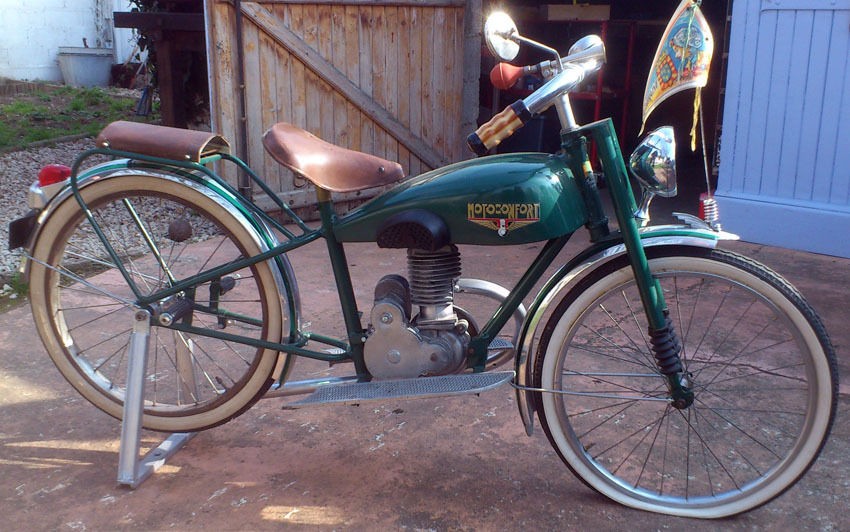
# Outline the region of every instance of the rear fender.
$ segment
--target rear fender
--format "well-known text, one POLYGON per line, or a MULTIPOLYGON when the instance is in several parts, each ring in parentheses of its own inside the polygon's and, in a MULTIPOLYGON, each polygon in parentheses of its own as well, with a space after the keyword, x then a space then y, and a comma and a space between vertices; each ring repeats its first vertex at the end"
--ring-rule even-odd
MULTIPOLYGON (((163 180, 175 182, 194 189, 207 196, 227 210, 250 233, 260 249, 265 251, 279 245, 277 237, 260 218, 251 214, 251 208, 247 208, 243 203, 220 185, 199 172, 192 172, 170 167, 141 167, 132 165, 127 159, 100 164, 87 170, 77 177, 77 188, 81 190, 95 183, 108 179, 119 179, 124 176, 135 175, 143 175, 155 180, 163 180)), ((283 304, 289 306, 290 326, 290 336, 295 335, 300 321, 300 296, 293 269, 285 253, 275 257, 274 279, 283 304), (285 294, 291 294, 292 298, 287 298, 285 294)), ((58 206, 67 201, 76 201, 72 187, 69 182, 51 197, 43 197, 44 208, 40 210, 33 231, 29 238, 29 250, 37 242, 44 224, 58 206)), ((22 272, 27 279, 29 275, 29 260, 22 267, 22 272)))
MULTIPOLYGON (((530 306, 520 333, 515 363, 516 369, 516 391, 518 407, 528 436, 532 435, 535 407, 534 392, 527 390, 532 384, 531 373, 535 363, 535 341, 538 336, 538 328, 551 305, 561 300, 577 282, 596 268, 626 253, 622 238, 613 238, 589 247, 562 267, 547 281, 530 306)), ((718 232, 701 227, 668 225, 643 228, 639 231, 644 247, 663 246, 686 246, 704 248, 715 248, 719 240, 738 240, 737 236, 730 233, 718 232)))

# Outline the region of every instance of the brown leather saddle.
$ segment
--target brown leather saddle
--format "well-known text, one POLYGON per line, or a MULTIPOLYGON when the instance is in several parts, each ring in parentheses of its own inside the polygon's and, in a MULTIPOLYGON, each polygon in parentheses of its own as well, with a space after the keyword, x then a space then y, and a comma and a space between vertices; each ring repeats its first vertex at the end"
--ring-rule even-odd
MULTIPOLYGON (((399 181, 404 177, 404 171, 399 164, 372 155, 343 148, 324 141, 308 132, 288 123, 277 123, 263 135, 263 145, 275 161, 289 168, 322 189, 335 192, 351 192, 384 185, 399 181)), ((168 159, 200 162, 201 158, 218 153, 229 153, 230 147, 225 139, 213 133, 124 121, 110 123, 96 138, 96 146, 168 159)))
POLYGON ((263 145, 273 158, 321 188, 336 192, 351 192, 384 185, 398 181, 404 177, 404 172, 400 164, 368 154, 346 149, 326 142, 308 132, 288 123, 277 123, 263 135, 263 145))

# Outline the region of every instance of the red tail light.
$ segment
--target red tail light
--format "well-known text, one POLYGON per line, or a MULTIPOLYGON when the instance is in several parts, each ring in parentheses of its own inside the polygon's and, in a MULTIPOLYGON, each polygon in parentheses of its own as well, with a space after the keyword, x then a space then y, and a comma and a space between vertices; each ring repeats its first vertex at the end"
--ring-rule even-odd
POLYGON ((67 166, 58 164, 52 164, 44 167, 39 171, 38 178, 39 186, 43 187, 63 181, 69 178, 71 174, 71 168, 67 166))

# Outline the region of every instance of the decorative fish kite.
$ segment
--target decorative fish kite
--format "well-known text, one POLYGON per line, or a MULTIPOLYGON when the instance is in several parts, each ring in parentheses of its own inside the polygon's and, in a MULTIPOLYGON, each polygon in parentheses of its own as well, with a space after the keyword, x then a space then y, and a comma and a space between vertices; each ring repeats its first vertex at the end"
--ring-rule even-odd
POLYGON ((662 102, 674 94, 692 88, 696 89, 694 113, 694 127, 692 131, 692 149, 695 148, 695 131, 700 103, 700 89, 707 85, 709 68, 713 52, 714 42, 710 28, 700 9, 701 0, 682 0, 666 28, 655 55, 647 82, 643 103, 642 128, 651 112, 662 102))

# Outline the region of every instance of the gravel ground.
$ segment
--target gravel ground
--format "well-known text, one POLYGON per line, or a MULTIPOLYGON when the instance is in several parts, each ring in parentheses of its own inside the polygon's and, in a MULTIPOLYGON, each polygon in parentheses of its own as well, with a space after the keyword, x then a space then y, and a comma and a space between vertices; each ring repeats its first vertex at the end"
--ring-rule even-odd
POLYGON ((47 164, 55 163, 71 165, 78 154, 86 149, 93 147, 93 139, 87 138, 78 140, 58 143, 54 145, 0 154, 0 187, 6 192, 0 196, 0 281, 6 284, 20 263, 21 250, 8 251, 8 226, 11 221, 25 214, 29 209, 27 202, 27 192, 30 185, 37 177, 39 170, 47 164))

